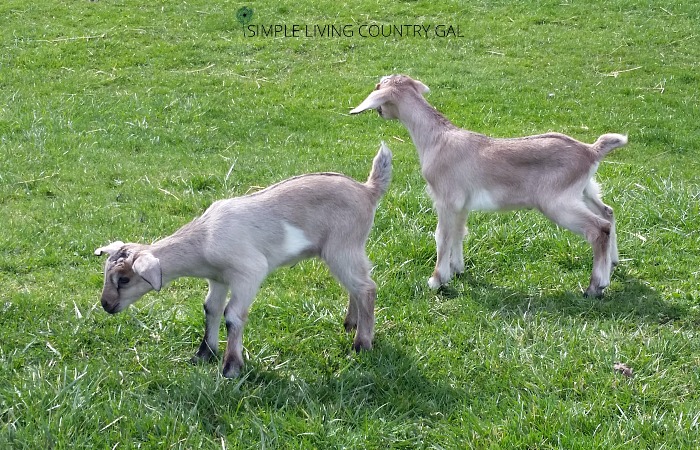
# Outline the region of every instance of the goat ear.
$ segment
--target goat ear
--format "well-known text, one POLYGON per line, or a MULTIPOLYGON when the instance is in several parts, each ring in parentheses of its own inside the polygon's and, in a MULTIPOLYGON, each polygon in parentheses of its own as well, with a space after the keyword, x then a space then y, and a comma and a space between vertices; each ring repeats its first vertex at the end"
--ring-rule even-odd
POLYGON ((430 91, 429 87, 423 83, 417 80, 412 80, 414 84, 414 85, 421 94, 424 95, 430 91))
POLYGON ((356 114, 360 113, 369 109, 375 109, 380 106, 384 104, 389 98, 389 91, 386 89, 379 89, 373 91, 369 95, 362 103, 355 108, 350 111, 350 114, 356 114))
POLYGON ((120 241, 115 241, 105 246, 97 248, 94 252, 95 255, 100 256, 106 253, 111 255, 119 251, 125 244, 120 241))
POLYGON ((132 266, 133 271, 140 276, 152 286, 156 291, 160 291, 162 284, 162 272, 159 260, 149 252, 142 252, 137 254, 132 266))

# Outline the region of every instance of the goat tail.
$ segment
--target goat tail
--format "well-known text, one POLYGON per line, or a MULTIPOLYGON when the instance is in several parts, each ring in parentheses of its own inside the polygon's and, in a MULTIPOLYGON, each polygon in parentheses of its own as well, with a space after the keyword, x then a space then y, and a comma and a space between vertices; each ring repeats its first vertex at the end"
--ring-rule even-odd
POLYGON ((621 147, 627 145, 628 139, 626 135, 611 133, 601 135, 596 142, 592 145, 594 150, 598 153, 600 159, 616 148, 621 147))
POLYGON ((376 200, 382 197, 387 190, 390 183, 392 170, 392 153, 388 146, 382 140, 378 154, 374 157, 371 171, 367 181, 365 184, 370 190, 376 200))

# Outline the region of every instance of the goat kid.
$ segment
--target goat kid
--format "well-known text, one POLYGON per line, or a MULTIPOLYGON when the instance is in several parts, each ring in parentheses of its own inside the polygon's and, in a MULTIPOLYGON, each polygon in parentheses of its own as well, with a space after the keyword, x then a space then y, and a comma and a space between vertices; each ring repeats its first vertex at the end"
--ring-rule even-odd
POLYGON ((367 182, 362 184, 340 174, 332 173, 307 174, 285 180, 253 194, 215 202, 200 216, 171 235, 149 245, 117 241, 95 250, 96 255, 109 254, 105 267, 104 285, 101 296, 102 307, 110 314, 119 313, 151 290, 159 291, 164 284, 183 276, 206 278, 210 287, 204 303, 206 322, 204 337, 193 360, 210 360, 216 355, 218 347, 218 331, 223 314, 227 330, 227 346, 223 361, 223 375, 230 378, 238 376, 243 366, 242 335, 252 301, 262 282, 275 268, 315 256, 324 260, 334 275, 350 294, 344 325, 347 331, 357 330, 352 347, 357 351, 371 348, 374 331, 374 307, 376 296, 376 285, 370 277, 370 264, 365 248, 377 205, 390 183, 392 154, 382 141, 367 182))
POLYGON ((422 173, 437 212, 438 223, 435 235, 437 247, 437 260, 435 269, 428 281, 429 287, 436 289, 464 271, 463 240, 467 232, 465 224, 470 210, 494 211, 527 208, 535 208, 555 223, 585 237, 593 249, 593 271, 585 295, 600 297, 610 282, 611 271, 619 260, 613 210, 601 201, 599 188, 593 178, 600 162, 611 150, 627 144, 627 137, 619 134, 604 134, 593 144, 583 143, 563 134, 553 133, 510 139, 493 138, 458 128, 430 105, 422 96, 430 91, 426 85, 405 75, 384 76, 366 99, 349 113, 356 114, 374 108, 384 119, 399 119, 407 129, 418 151, 422 173))

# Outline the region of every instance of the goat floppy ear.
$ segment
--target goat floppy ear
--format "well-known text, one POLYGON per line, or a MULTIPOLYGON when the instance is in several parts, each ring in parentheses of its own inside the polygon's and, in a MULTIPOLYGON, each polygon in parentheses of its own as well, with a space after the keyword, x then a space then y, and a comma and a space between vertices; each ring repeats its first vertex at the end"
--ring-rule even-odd
POLYGON ((377 89, 379 90, 372 91, 366 99, 359 105, 355 108, 350 111, 350 114, 356 114, 360 113, 369 109, 375 109, 380 106, 384 104, 389 98, 390 93, 388 89, 377 89))
POLYGON ((100 256, 106 253, 111 255, 119 251, 125 244, 120 241, 115 241, 105 246, 97 248, 94 252, 95 255, 100 256))
POLYGON ((133 271, 140 276, 152 286, 156 291, 160 291, 162 284, 162 272, 160 263, 158 258, 157 258, 148 252, 142 252, 137 254, 132 266, 133 271))
POLYGON ((417 89, 422 95, 424 95, 430 91, 429 87, 423 83, 417 80, 412 79, 412 81, 417 89))

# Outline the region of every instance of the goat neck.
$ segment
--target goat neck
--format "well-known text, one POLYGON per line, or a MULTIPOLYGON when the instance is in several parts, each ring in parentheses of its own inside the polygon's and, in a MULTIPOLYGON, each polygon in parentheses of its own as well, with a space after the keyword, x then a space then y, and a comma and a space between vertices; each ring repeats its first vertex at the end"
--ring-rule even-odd
POLYGON ((416 93, 413 95, 405 96, 398 104, 398 118, 407 129, 416 148, 418 153, 421 165, 422 166, 432 158, 434 153, 438 151, 447 144, 447 140, 446 136, 452 132, 459 129, 434 108, 419 94, 416 93))
POLYGON ((201 217, 181 228, 175 233, 152 244, 149 249, 152 254, 160 260, 164 284, 180 277, 190 276, 206 278, 211 275, 210 271, 202 252, 204 246, 205 234, 198 227, 201 217))

